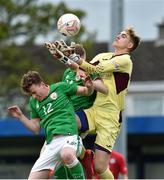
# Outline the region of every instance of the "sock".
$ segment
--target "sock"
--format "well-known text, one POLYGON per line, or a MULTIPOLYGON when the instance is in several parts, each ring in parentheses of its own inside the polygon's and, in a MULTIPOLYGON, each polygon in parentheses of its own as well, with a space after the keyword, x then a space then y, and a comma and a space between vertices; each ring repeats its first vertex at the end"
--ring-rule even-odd
POLYGON ((100 179, 114 179, 114 177, 111 171, 107 168, 103 173, 99 174, 100 179))
POLYGON ((75 160, 72 164, 68 165, 66 165, 68 169, 68 170, 73 178, 74 179, 85 179, 85 177, 82 165, 81 164, 78 160, 79 159, 75 159, 75 160))
POLYGON ((54 178, 57 179, 69 179, 69 177, 67 171, 67 167, 63 165, 62 166, 55 170, 54 174, 54 178))

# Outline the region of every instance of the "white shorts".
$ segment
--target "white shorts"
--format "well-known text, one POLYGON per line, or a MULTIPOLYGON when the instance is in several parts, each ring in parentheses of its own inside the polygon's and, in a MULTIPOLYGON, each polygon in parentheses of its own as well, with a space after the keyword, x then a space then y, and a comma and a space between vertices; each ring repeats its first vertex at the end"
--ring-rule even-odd
POLYGON ((67 147, 71 147, 76 151, 77 157, 80 156, 82 149, 82 141, 80 137, 76 135, 72 135, 74 136, 64 136, 54 137, 52 141, 48 144, 45 144, 44 150, 40 155, 40 156, 37 160, 32 168, 31 172, 34 172, 43 170, 47 169, 52 170, 56 169, 61 166, 62 163, 60 157, 60 153, 62 149, 62 148, 67 147))

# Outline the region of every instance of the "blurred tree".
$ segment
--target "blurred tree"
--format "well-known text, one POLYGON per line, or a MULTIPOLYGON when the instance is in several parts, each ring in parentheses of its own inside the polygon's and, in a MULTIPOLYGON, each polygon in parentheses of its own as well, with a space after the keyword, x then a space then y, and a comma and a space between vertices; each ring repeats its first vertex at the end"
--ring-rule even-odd
MULTIPOLYGON (((1 46, 3 42, 3 45, 14 43, 13 42, 17 44, 35 44, 39 37, 39 39, 50 35, 55 38, 60 36, 58 32, 57 34, 57 26, 56 28, 57 21, 60 16, 65 13, 73 13, 77 15, 80 19, 84 18, 86 14, 82 11, 77 9, 78 10, 74 10, 70 8, 69 8, 62 2, 58 4, 53 4, 45 2, 41 4, 39 0, 5 0, 1 0, 0 3, 0 38, 1 46)), ((72 40, 76 40, 77 41, 81 39, 81 35, 85 32, 86 32, 84 39, 88 39, 89 33, 87 33, 85 27, 82 25, 81 29, 78 35, 74 37, 72 37, 72 40)))
MULTIPOLYGON (((9 95, 10 103, 20 92, 19 85, 21 76, 29 70, 36 70, 42 73, 43 77, 45 77, 48 82, 51 82, 55 80, 59 80, 61 73, 59 73, 60 67, 55 64, 52 59, 52 64, 47 61, 51 61, 50 57, 47 50, 43 48, 40 48, 40 52, 33 50, 38 47, 38 41, 43 45, 43 39, 48 40, 49 36, 51 36, 51 39, 58 39, 62 36, 57 32, 57 28, 56 26, 58 18, 63 14, 68 13, 73 13, 77 15, 82 21, 86 14, 82 11, 78 9, 74 10, 68 7, 62 2, 58 4, 53 4, 45 2, 40 3, 40 0, 1 0, 0 3, 0 65, 0 85, 1 83, 0 94, 1 98, 9 95), (41 57, 38 55, 42 54, 46 54, 47 52, 47 56, 41 57), (53 71, 55 73, 50 73, 53 71)), ((82 25, 80 32, 74 37, 69 38, 65 38, 66 42, 74 41, 78 43, 83 43, 85 48, 90 50, 95 38, 95 34, 87 32, 86 28, 82 25)), ((88 51, 89 57, 91 53, 88 51)), ((62 68, 63 66, 59 63, 62 68)))

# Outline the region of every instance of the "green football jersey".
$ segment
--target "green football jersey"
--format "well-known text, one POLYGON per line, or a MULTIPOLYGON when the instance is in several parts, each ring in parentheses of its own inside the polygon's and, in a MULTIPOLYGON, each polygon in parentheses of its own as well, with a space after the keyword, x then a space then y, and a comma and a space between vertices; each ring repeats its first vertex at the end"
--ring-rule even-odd
POLYGON ((31 97, 29 102, 30 108, 30 114, 31 118, 40 118, 40 123, 41 127, 43 127, 45 131, 46 139, 47 143, 49 143, 52 139, 54 135, 71 135, 78 134, 78 132, 77 123, 75 118, 74 109, 70 100, 70 96, 76 94, 77 89, 77 85, 75 84, 71 84, 71 85, 65 82, 60 82, 51 85, 49 94, 45 99, 40 102, 35 99, 31 97))
MULTIPOLYGON (((71 96, 71 100, 74 107, 74 110, 77 111, 81 109, 86 109, 92 106, 94 101, 96 97, 96 91, 94 91, 94 92, 91 96, 75 95, 75 94, 71 96)), ((77 85, 84 86, 83 82, 77 75, 76 77, 76 72, 72 70, 69 68, 65 70, 62 81, 66 82, 71 85, 71 84, 76 83, 77 85)), ((92 77, 90 78, 94 79, 99 76, 96 75, 94 74, 90 76, 92 77)))

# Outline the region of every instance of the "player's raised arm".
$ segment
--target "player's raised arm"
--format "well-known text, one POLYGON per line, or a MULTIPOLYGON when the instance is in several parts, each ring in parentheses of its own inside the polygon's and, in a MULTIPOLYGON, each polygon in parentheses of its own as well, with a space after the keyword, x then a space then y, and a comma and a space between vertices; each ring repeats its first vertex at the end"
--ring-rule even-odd
POLYGON ((90 77, 88 75, 84 80, 84 85, 86 86, 78 86, 77 93, 75 94, 79 95, 82 95, 89 96, 93 94, 94 90, 93 83, 90 77))
POLYGON ((26 127, 27 128, 31 131, 36 134, 38 134, 40 131, 39 119, 37 118, 29 120, 22 112, 19 107, 15 105, 16 106, 12 106, 8 108, 8 111, 10 115, 20 120, 26 127))
POLYGON ((76 61, 74 60, 81 58, 77 55, 76 57, 71 57, 75 59, 70 60, 72 59, 69 58, 71 53, 74 51, 70 49, 72 48, 68 48, 64 46, 66 45, 62 45, 62 43, 59 44, 60 41, 56 41, 53 43, 46 42, 45 45, 45 46, 49 51, 52 55, 55 60, 58 60, 63 63, 67 66, 74 70, 78 69, 79 67, 77 63, 73 61, 76 61))

